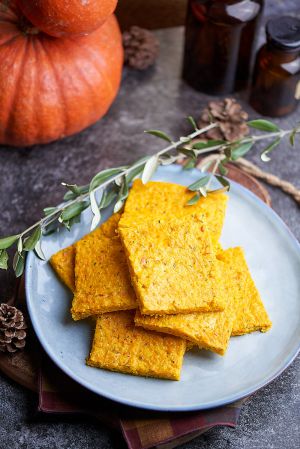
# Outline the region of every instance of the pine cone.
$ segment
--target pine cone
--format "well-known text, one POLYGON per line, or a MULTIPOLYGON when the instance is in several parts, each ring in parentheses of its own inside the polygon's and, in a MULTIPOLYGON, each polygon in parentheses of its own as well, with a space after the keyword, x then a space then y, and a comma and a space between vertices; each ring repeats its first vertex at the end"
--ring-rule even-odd
POLYGON ((129 67, 140 70, 144 70, 153 65, 156 59, 158 54, 159 44, 157 39, 153 33, 148 30, 136 26, 132 26, 129 30, 123 33, 123 43, 125 55, 125 62, 129 67))
POLYGON ((24 348, 25 344, 26 333, 25 329, 27 328, 22 312, 16 308, 4 303, 0 305, 0 351, 13 353, 20 349, 24 348))
POLYGON ((209 139, 220 140, 235 141, 241 139, 249 133, 249 129, 246 123, 249 115, 244 111, 243 111, 241 106, 235 99, 227 98, 223 101, 213 101, 209 102, 208 106, 203 112, 200 118, 198 125, 201 129, 213 122, 219 123, 219 127, 209 130, 204 136, 209 139))

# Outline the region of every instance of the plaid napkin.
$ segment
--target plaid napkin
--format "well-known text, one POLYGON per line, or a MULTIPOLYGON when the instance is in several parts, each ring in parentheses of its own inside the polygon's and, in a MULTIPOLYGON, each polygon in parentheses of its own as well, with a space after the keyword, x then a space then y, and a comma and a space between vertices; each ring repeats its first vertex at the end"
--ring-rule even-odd
POLYGON ((234 427, 236 426, 242 405, 246 399, 227 406, 202 412, 184 413, 164 413, 147 411, 118 404, 90 392, 70 379, 51 362, 46 355, 43 354, 39 378, 39 411, 47 413, 79 413, 92 416, 109 426, 122 432, 129 449, 148 449, 152 448, 171 449, 200 435, 216 426, 224 425, 234 427))

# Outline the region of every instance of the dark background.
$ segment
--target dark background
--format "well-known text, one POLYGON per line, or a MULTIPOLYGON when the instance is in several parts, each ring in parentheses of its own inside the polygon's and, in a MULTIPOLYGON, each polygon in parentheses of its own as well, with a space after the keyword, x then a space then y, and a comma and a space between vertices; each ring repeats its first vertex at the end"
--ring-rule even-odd
MULTIPOLYGON (((209 98, 192 90, 181 81, 180 76, 183 30, 177 28, 156 31, 161 43, 160 57, 155 67, 145 73, 124 72, 122 87, 118 97, 109 113, 103 120, 76 136, 45 146, 20 149, 0 148, 0 236, 17 233, 40 218, 42 208, 59 202, 63 193, 61 181, 84 184, 100 169, 128 163, 145 154, 152 154, 161 147, 161 142, 143 134, 144 129, 161 128, 176 138, 187 131, 184 117, 190 114, 197 118, 209 98)), ((298 449, 300 445, 300 361, 299 356, 289 369, 270 385, 254 395, 243 408, 237 429, 221 428, 213 430, 182 447, 186 449, 198 448, 211 449, 298 449)), ((21 449, 58 448, 64 449, 125 448, 122 438, 96 422, 82 418, 42 417, 36 414, 37 397, 0 374, 0 448, 21 449)), ((282 143, 266 169, 292 182, 299 188, 300 144, 293 150, 286 143, 282 143)), ((277 189, 270 189, 274 208, 289 226, 299 240, 300 237, 299 208, 294 201, 277 189)), ((265 15, 300 12, 299 0, 268 0, 266 4, 265 15)), ((13 292, 14 278, 11 272, 0 272, 0 301, 6 301, 13 292)), ((300 118, 300 109, 291 116, 278 122, 284 128, 292 127, 300 118)), ((258 151, 253 150, 249 158, 260 165, 258 151)), ((257 116, 245 103, 245 107, 253 118, 257 116)))

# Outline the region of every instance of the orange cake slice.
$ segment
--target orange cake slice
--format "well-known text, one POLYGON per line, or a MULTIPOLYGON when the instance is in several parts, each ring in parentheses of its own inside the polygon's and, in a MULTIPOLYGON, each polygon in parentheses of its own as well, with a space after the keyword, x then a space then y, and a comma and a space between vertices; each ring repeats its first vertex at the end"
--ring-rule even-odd
POLYGON ((188 215, 188 216, 171 220, 157 219, 153 221, 148 221, 133 228, 119 227, 119 233, 125 249, 132 281, 139 303, 140 309, 143 314, 162 314, 187 313, 197 311, 210 311, 223 310, 225 303, 220 290, 220 282, 217 264, 209 233, 202 218, 197 215, 188 215))
POLYGON ((201 313, 197 313, 181 315, 172 315, 156 316, 142 315, 137 311, 135 318, 136 325, 160 332, 164 332, 184 338, 196 344, 201 348, 208 349, 221 355, 225 354, 229 341, 230 335, 240 335, 256 331, 260 331, 265 332, 270 329, 271 323, 250 273, 242 249, 238 247, 219 252, 217 257, 221 262, 220 268, 222 274, 224 293, 226 300, 226 307, 223 312, 201 313))
POLYGON ((75 275, 74 271, 75 267, 75 244, 63 249, 54 254, 50 259, 50 263, 53 268, 59 277, 62 281, 71 291, 75 291, 75 275))
POLYGON ((170 219, 192 214, 204 214, 211 237, 214 244, 218 241, 221 235, 224 221, 228 198, 226 194, 222 193, 210 194, 205 198, 201 198, 195 205, 189 207, 186 203, 196 193, 188 191, 186 187, 176 184, 161 182, 149 182, 144 185, 138 178, 133 184, 127 200, 125 204, 124 212, 119 223, 119 227, 131 227, 155 219, 170 219))
POLYGON ((95 334, 90 355, 86 363, 91 366, 118 372, 150 377, 174 380, 179 380, 183 358, 186 348, 186 343, 183 339, 156 332, 147 331, 134 325, 134 311, 125 311, 103 314, 97 318, 95 334))
MULTIPOLYGON (((50 259, 50 264, 64 284, 72 291, 74 292, 75 288, 75 260, 76 244, 73 244, 59 251, 53 255, 50 259)), ((113 215, 105 222, 93 232, 96 235, 103 235, 107 237, 111 237, 116 236, 116 231, 118 223, 121 215, 117 213, 113 215)))
POLYGON ((243 249, 240 247, 235 247, 219 253, 217 257, 221 260, 225 261, 230 267, 232 275, 231 282, 235 292, 234 299, 234 310, 235 316, 233 324, 232 335, 241 335, 257 331, 266 332, 271 328, 272 324, 263 303, 258 290, 249 270, 245 257, 243 249))

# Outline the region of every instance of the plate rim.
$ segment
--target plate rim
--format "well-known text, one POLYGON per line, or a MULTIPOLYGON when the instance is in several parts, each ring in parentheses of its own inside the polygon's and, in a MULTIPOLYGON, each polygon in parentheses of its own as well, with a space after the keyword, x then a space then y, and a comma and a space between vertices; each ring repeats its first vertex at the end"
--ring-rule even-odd
MULTIPOLYGON (((124 405, 142 409, 163 412, 186 412, 206 410, 228 405, 251 395, 260 390, 272 382, 278 377, 293 363, 300 351, 300 339, 296 348, 288 357, 284 365, 264 380, 251 388, 244 391, 220 400, 211 401, 207 403, 196 405, 179 405, 169 406, 149 404, 141 401, 119 398, 103 389, 96 388, 87 381, 83 379, 66 366, 55 354, 48 343, 44 341, 39 331, 38 323, 35 318, 33 302, 28 299, 30 296, 30 284, 31 262, 36 257, 32 251, 27 256, 25 271, 25 284, 26 302, 29 314, 34 331, 42 347, 53 362, 67 375, 73 380, 94 393, 98 395, 124 405)), ((297 239, 284 221, 275 211, 249 190, 237 182, 230 180, 230 183, 243 194, 247 196, 261 208, 269 214, 282 226, 289 236, 294 248, 300 253, 300 244, 297 239)), ((159 167, 163 170, 177 172, 182 170, 182 166, 175 166, 159 167)), ((190 174, 200 172, 196 169, 192 169, 190 174)))

